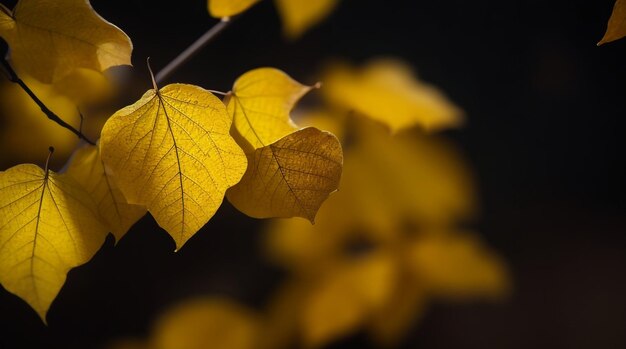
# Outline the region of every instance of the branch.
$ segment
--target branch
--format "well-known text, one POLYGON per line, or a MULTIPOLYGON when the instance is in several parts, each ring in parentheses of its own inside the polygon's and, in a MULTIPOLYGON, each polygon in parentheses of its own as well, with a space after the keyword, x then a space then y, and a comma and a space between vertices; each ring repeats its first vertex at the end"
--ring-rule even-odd
POLYGON ((47 107, 34 93, 19 77, 4 56, 3 56, 1 60, 2 65, 7 75, 8 80, 19 85, 30 97, 39 107, 44 114, 51 120, 55 122, 62 127, 70 131, 75 134, 78 138, 83 140, 92 145, 96 144, 88 138, 80 131, 76 129, 62 119, 47 107))
POLYGON ((156 83, 160 84, 165 80, 179 68, 194 56, 205 46, 222 32, 232 22, 234 18, 225 17, 206 32, 160 71, 156 75, 156 83))

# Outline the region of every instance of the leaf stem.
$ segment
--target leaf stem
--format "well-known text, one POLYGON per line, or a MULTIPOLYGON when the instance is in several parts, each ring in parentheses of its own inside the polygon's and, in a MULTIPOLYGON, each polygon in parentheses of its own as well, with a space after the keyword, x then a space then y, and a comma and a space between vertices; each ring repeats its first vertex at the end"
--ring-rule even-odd
POLYGON ((51 159, 53 152, 54 154, 55 148, 51 146, 48 148, 49 152, 49 153, 47 157, 44 170, 45 170, 45 176, 46 180, 48 178, 49 170, 49 163, 51 159))
POLYGON ((207 89, 207 91, 211 92, 211 93, 220 95, 225 96, 226 96, 230 93, 228 92, 224 92, 216 90, 207 89))
POLYGON ((76 129, 62 119, 47 107, 35 94, 17 74, 6 59, 4 56, 0 61, 7 75, 8 80, 19 85, 39 107, 44 114, 51 120, 55 122, 62 127, 65 128, 75 134, 78 138, 83 140, 92 145, 96 144, 88 138, 80 131, 76 129))
POLYGON ((147 66, 151 79, 153 87, 153 88, 155 91, 155 93, 159 93, 159 89, 152 70, 150 63, 150 57, 147 57, 146 62, 147 66))
POLYGON ((156 74, 156 82, 160 84, 174 73, 177 69, 188 61, 212 40, 220 34, 231 23, 233 18, 225 17, 206 32, 186 49, 182 52, 179 55, 156 74))

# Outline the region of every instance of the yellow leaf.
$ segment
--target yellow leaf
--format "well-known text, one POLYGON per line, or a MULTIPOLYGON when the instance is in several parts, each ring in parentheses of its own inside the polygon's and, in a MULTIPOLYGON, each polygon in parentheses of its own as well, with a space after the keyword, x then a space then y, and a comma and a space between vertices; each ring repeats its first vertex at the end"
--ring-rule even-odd
POLYGON ((0 36, 6 40, 10 48, 11 59, 18 70, 26 72, 44 83, 50 83, 63 78, 77 68, 91 69, 99 72, 116 65, 129 65, 132 46, 129 38, 121 30, 100 17, 86 0, 62 0, 54 1, 20 0, 11 14, 7 9, 0 11, 0 36))
POLYGON ((251 311, 231 301, 220 299, 205 298, 190 300, 173 308, 160 318, 153 330, 150 349, 204 349, 209 348, 232 349, 256 349, 261 338, 261 322, 257 315, 251 311))
POLYGON ((614 5, 613 11, 609 19, 606 32, 602 39, 598 43, 598 45, 602 45, 602 44, 617 40, 626 36, 626 0, 617 0, 614 5))
POLYGON ((337 4, 338 0, 276 0, 276 5, 283 21, 283 29, 286 35, 290 38, 294 38, 298 37, 312 26, 318 23, 330 14, 337 4))
POLYGON ((289 113, 300 98, 314 87, 305 86, 295 81, 282 71, 272 68, 260 68, 249 71, 237 79, 233 87, 232 94, 227 103, 227 110, 233 118, 236 130, 254 150, 271 144, 296 130, 296 126, 290 118, 289 113))
POLYGON ((425 287, 432 295, 458 299, 481 296, 486 297, 497 297, 505 295, 509 289, 509 281, 505 267, 500 258, 486 248, 477 237, 467 234, 433 234, 419 239, 410 249, 410 267, 423 281, 425 287))
POLYGON ((238 14, 245 11, 260 0, 208 0, 208 9, 211 16, 218 18, 230 17, 238 14))
POLYGON ((66 173, 73 178, 86 189, 97 204, 97 208, 101 218, 106 223, 108 228, 119 241, 135 222, 141 218, 146 212, 146 208, 142 206, 129 204, 127 202, 117 185, 113 176, 105 170, 98 146, 86 145, 75 152, 70 162, 66 173))
POLYGON ((111 169, 119 187, 129 203, 145 206, 158 222, 174 239, 178 249, 211 218, 222 203, 226 190, 238 182, 245 172, 247 163, 244 153, 229 134, 232 121, 221 101, 208 91, 192 85, 172 84, 157 91, 149 89, 139 101, 116 112, 104 126, 100 143, 102 158, 106 166, 111 169))
POLYGON ((409 67, 403 63, 395 60, 388 59, 373 61, 359 69, 355 69, 341 65, 330 68, 323 79, 325 96, 331 102, 377 121, 389 127, 392 132, 397 132, 401 130, 415 126, 419 126, 428 132, 458 126, 462 121, 462 112, 435 88, 415 79, 413 73, 409 67))
POLYGON ((250 216, 258 218, 281 217, 303 217, 313 222, 319 208, 329 194, 337 190, 341 175, 343 158, 341 146, 335 135, 313 128, 306 128, 288 135, 273 143, 248 154, 248 168, 241 181, 227 192, 228 199, 239 210, 250 216))
POLYGON ((393 260, 387 254, 374 254, 365 259, 334 268, 317 286, 313 288, 303 311, 303 332, 305 343, 310 347, 319 347, 338 337, 345 335, 353 331, 365 321, 370 314, 378 309, 388 301, 395 282, 393 260))
MULTIPOLYGON (((345 242, 355 238, 383 244, 395 242, 411 224, 423 229, 454 226, 459 221, 471 219, 474 215, 476 199, 470 173, 456 150, 442 139, 417 133, 405 133, 393 136, 378 124, 358 118, 349 131, 352 135, 350 145, 345 151, 340 190, 328 198, 317 214, 314 227, 301 219, 276 220, 269 230, 266 242, 269 253, 278 262, 298 270, 317 267, 321 261, 332 260, 342 253, 345 242), (362 234, 355 237, 355 232, 362 234)), ((324 125, 329 122, 308 119, 310 125, 324 125)))
POLYGON ((104 241, 107 231, 99 220, 94 203, 88 193, 70 177, 50 171, 46 172, 35 165, 27 164, 13 167, 6 171, 0 173, 0 281, 4 288, 20 297, 33 307, 44 321, 50 305, 64 283, 69 270, 88 261, 97 251, 104 241))

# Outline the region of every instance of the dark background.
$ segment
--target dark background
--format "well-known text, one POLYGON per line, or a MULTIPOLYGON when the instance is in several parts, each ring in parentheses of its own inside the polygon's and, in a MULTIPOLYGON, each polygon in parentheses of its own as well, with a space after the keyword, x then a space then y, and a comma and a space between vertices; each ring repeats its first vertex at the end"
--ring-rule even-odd
MULTIPOLYGON (((626 348, 626 222, 624 148, 624 116, 626 109, 626 39, 597 48, 613 6, 613 0, 492 0, 404 1, 344 0, 330 18, 293 43, 284 40, 272 1, 264 1, 240 17, 227 31, 176 73, 172 80, 226 91, 241 73, 260 66, 278 66, 301 82, 314 83, 314 73, 328 58, 342 57, 358 63, 379 55, 402 57, 413 65, 421 78, 440 87, 467 113, 468 121, 465 128, 445 134, 456 142, 475 170, 481 195, 481 219, 476 226, 488 243, 508 260, 516 288, 510 300, 503 304, 435 304, 407 337, 402 348, 626 348)), ((225 203, 216 216, 176 255, 172 240, 147 216, 114 248, 111 239, 91 262, 70 272, 67 282, 49 312, 47 328, 23 301, 0 289, 0 348, 92 348, 118 337, 146 334, 155 316, 181 298, 203 294, 228 294, 252 306, 262 305, 281 275, 273 268, 258 262, 259 222, 244 216, 225 203)), ((120 106, 136 100, 151 85, 144 64, 147 55, 157 71, 216 22, 208 16, 205 1, 92 0, 92 5, 106 19, 122 28, 134 41, 133 82, 120 106)), ((367 345, 357 336, 336 346, 367 345)), ((11 8, 15 1, 2 1, 11 8)))

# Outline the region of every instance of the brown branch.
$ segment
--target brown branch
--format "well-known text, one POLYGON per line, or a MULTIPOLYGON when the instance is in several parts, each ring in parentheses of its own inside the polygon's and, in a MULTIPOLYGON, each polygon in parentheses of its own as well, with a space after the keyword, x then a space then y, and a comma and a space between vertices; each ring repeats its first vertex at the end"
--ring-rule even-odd
POLYGON ((215 25, 206 32, 186 49, 182 52, 179 55, 156 74, 156 83, 162 83, 181 66, 183 65, 200 51, 204 47, 228 27, 237 16, 229 18, 223 18, 215 25))
POLYGON ((26 84, 23 80, 22 81, 3 55, 1 62, 3 69, 6 73, 8 80, 19 85, 39 107, 44 114, 51 120, 55 122, 62 127, 72 132, 79 138, 92 145, 96 144, 88 138, 80 131, 76 129, 62 119, 47 107, 34 93, 26 84))

